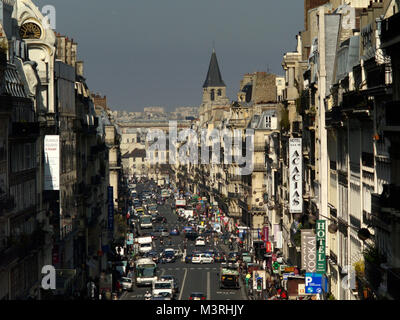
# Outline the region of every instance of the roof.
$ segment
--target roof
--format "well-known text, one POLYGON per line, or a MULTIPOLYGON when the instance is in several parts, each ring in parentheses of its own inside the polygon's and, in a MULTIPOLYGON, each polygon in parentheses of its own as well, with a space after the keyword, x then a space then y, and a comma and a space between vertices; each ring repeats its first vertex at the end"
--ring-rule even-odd
POLYGON ((208 71, 206 79, 204 83, 203 88, 210 87, 224 87, 226 86, 222 79, 222 78, 218 64, 217 57, 214 49, 211 56, 211 57, 208 71))

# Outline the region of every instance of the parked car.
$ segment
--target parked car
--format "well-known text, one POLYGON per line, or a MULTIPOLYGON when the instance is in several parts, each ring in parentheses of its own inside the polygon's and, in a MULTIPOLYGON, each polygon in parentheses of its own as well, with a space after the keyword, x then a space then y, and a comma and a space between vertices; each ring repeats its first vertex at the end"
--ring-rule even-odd
POLYGON ((132 291, 133 289, 132 279, 127 277, 121 277, 120 282, 121 285, 123 290, 132 291))
POLYGON ((204 238, 200 237, 198 237, 195 242, 195 246, 205 246, 205 242, 204 238))
POLYGON ((204 293, 200 292, 192 292, 189 298, 189 300, 206 300, 206 297, 204 293))

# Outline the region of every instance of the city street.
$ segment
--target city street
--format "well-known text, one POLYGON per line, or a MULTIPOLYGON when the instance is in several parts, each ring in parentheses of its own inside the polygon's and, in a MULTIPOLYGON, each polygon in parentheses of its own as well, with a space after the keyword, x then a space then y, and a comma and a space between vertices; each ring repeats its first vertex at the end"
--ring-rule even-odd
MULTIPOLYGON (((246 300, 246 295, 243 286, 237 290, 219 289, 219 283, 218 276, 220 265, 219 263, 209 264, 187 264, 181 261, 177 261, 172 263, 158 264, 159 276, 170 275, 174 276, 178 279, 179 291, 176 296, 176 300, 187 300, 192 292, 201 292, 205 294, 208 300, 246 300)), ((167 219, 168 223, 163 225, 169 230, 177 225, 182 228, 183 224, 178 223, 177 216, 173 214, 169 205, 158 206, 159 213, 167 219)), ((164 241, 164 246, 160 245, 159 240, 154 241, 158 252, 162 251, 165 248, 183 249, 183 243, 184 237, 181 233, 179 236, 171 236, 172 241, 172 245, 168 244, 167 240, 164 241)), ((144 295, 147 290, 151 291, 150 287, 143 287, 139 288, 135 286, 133 292, 127 292, 122 295, 121 300, 144 300, 144 295)), ((217 247, 211 246, 202 247, 201 250, 214 249, 227 252, 219 244, 217 247)), ((193 241, 189 241, 187 252, 193 252, 196 248, 193 241)), ((138 191, 144 187, 138 186, 138 191)), ((155 227, 159 226, 161 224, 156 224, 155 227)))

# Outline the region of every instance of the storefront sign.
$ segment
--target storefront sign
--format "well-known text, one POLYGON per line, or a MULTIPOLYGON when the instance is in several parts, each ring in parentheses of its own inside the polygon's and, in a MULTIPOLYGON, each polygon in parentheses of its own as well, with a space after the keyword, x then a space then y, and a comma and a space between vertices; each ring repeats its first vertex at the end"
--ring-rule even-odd
POLYGON ((317 262, 316 271, 318 273, 322 273, 322 274, 326 273, 326 253, 325 255, 326 247, 326 221, 324 220, 317 220, 316 227, 317 252, 317 259, 316 264, 317 262))
POLYGON ((306 271, 307 272, 316 272, 316 237, 312 229, 304 229, 302 230, 301 231, 301 251, 302 269, 306 271))
POLYGON ((302 180, 302 138, 290 138, 289 141, 289 171, 290 175, 289 180, 289 190, 290 194, 289 205, 290 213, 302 213, 303 209, 302 180))

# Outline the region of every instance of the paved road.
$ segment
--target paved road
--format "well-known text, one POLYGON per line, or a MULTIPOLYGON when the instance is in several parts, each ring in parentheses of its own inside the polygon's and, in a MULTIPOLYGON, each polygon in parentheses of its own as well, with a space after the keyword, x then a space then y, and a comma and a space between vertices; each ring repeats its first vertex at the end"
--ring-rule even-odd
MULTIPOLYGON (((207 296, 207 300, 245 300, 246 296, 244 291, 243 284, 241 289, 233 290, 219 288, 218 274, 220 265, 219 263, 209 264, 187 264, 181 261, 177 261, 173 263, 158 264, 159 275, 172 275, 177 278, 180 289, 176 297, 179 300, 187 300, 192 292, 202 292, 207 296)), ((177 225, 183 226, 177 222, 177 216, 173 214, 169 204, 158 207, 160 214, 166 217, 168 223, 163 225, 169 229, 177 225)), ((143 300, 146 290, 152 291, 150 287, 146 288, 139 288, 135 287, 133 292, 127 292, 122 295, 122 300, 143 300)), ((159 240, 155 241, 158 252, 165 248, 179 248, 183 250, 183 242, 184 238, 181 234, 180 236, 171 236, 172 244, 170 245, 164 241, 164 248, 160 245, 159 240)), ((194 242, 188 242, 188 252, 195 250, 194 242)), ((213 246, 207 246, 203 249, 214 248, 213 246)), ((223 251, 221 247, 217 246, 218 251, 223 251)))

